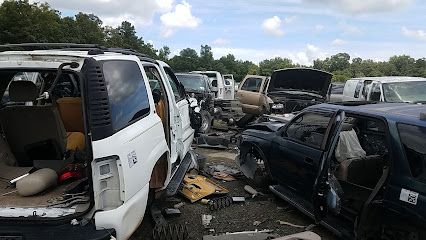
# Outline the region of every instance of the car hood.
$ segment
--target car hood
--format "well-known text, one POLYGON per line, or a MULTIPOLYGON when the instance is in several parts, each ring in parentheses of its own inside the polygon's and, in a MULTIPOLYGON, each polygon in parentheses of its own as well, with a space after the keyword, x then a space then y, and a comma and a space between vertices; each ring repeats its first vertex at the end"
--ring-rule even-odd
POLYGON ((315 93, 325 97, 327 93, 332 78, 332 74, 324 71, 314 69, 306 68, 293 68, 287 69, 277 70, 273 72, 268 88, 268 93, 276 92, 281 91, 294 91, 315 93))

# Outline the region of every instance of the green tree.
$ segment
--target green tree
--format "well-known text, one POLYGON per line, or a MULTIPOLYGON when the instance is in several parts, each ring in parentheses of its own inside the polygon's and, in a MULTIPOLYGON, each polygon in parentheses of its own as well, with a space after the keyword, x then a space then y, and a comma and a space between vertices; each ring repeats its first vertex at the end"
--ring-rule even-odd
POLYGON ((295 65, 292 61, 291 59, 285 58, 277 57, 275 58, 261 61, 259 64, 259 73, 262 75, 266 76, 270 76, 274 70, 289 68, 295 67, 295 65))
POLYGON ((0 44, 11 43, 42 42, 58 42, 62 40, 64 30, 61 27, 61 20, 60 13, 56 10, 52 9, 48 4, 31 3, 27 0, 17 0, 19 1, 5 0, 0 7, 0 44))
POLYGON ((158 53, 160 60, 164 61, 168 61, 169 60, 169 56, 171 53, 170 48, 168 46, 164 46, 160 49, 159 50, 159 55, 158 53))
POLYGON ((199 70, 210 70, 212 69, 214 60, 212 50, 211 52, 211 47, 208 45, 201 45, 200 56, 200 60, 199 64, 200 68, 204 68, 199 70))

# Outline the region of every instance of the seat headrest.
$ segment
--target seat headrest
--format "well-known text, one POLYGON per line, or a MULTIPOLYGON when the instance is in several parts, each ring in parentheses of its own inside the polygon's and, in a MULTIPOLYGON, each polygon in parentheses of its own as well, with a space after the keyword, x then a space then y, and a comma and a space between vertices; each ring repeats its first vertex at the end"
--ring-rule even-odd
POLYGON ((39 93, 38 92, 37 87, 33 82, 29 81, 12 81, 9 86, 9 96, 11 101, 16 102, 27 102, 34 101, 39 97, 39 93))

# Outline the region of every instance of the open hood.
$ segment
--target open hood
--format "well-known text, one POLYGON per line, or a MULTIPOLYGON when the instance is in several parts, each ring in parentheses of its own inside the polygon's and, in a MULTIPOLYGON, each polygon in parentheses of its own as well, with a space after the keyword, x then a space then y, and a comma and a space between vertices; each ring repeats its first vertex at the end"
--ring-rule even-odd
POLYGON ((324 71, 314 69, 304 68, 291 68, 289 69, 277 70, 273 72, 268 88, 268 92, 281 91, 291 90, 304 92, 303 91, 309 92, 316 93, 325 97, 328 91, 329 86, 332 78, 332 74, 324 71))

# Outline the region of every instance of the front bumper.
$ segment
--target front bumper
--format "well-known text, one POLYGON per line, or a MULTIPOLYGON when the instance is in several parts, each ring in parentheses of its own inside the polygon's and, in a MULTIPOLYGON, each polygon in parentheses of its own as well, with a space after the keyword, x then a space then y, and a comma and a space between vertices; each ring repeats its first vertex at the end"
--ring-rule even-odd
POLYGON ((96 230, 95 226, 93 222, 90 222, 84 226, 78 225, 74 226, 70 223, 61 225, 51 225, 38 223, 34 224, 19 223, 3 224, 3 222, 0 226, 0 240, 54 240, 58 239, 63 240, 87 240, 110 240, 111 236, 115 236, 115 229, 110 229, 96 230))

